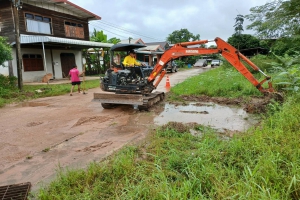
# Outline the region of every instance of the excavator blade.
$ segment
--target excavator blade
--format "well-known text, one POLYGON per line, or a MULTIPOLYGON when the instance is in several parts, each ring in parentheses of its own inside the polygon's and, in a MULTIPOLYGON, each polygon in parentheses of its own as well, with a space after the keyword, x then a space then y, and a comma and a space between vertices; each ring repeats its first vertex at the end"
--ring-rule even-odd
POLYGON ((94 100, 102 103, 113 104, 126 104, 139 105, 143 105, 143 95, 133 94, 124 94, 106 93, 94 93, 94 100))
POLYGON ((110 109, 115 107, 115 106, 119 104, 123 104, 132 105, 140 110, 147 110, 152 106, 157 103, 163 100, 165 96, 164 92, 159 92, 157 91, 152 93, 144 95, 136 94, 125 94, 105 93, 94 93, 94 101, 102 102, 101 103, 102 107, 106 109, 110 109))

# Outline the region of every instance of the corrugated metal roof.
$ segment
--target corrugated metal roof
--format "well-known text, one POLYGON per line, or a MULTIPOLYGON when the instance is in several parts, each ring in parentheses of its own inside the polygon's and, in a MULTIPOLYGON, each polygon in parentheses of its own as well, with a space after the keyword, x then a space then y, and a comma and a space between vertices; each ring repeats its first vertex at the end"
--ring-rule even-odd
POLYGON ((157 52, 147 51, 143 51, 137 50, 136 53, 145 54, 149 54, 153 55, 151 54, 155 55, 159 54, 163 54, 165 52, 157 52))
POLYGON ((31 35, 25 35, 21 34, 20 37, 20 42, 21 44, 40 43, 44 42, 45 43, 55 43, 66 44, 82 46, 97 47, 110 47, 114 45, 115 44, 108 43, 104 43, 89 41, 80 40, 64 38, 55 37, 49 36, 31 35))
POLYGON ((138 49, 142 51, 143 51, 147 50, 145 51, 164 51, 160 45, 152 45, 142 48, 138 49))

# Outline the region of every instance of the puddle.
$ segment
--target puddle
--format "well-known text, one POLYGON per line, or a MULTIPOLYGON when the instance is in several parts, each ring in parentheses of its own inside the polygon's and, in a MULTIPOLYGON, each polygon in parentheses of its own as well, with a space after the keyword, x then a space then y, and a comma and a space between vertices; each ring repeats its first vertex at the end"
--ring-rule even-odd
POLYGON ((210 126, 215 129, 222 132, 226 129, 234 131, 244 131, 254 125, 258 122, 254 115, 248 114, 247 112, 240 108, 226 106, 222 106, 217 104, 211 103, 191 103, 188 105, 175 105, 166 103, 164 110, 161 114, 154 119, 154 123, 158 125, 163 125, 171 121, 176 122, 187 123, 194 122, 203 125, 210 126))
POLYGON ((16 106, 19 107, 36 107, 42 106, 46 106, 50 105, 46 103, 32 102, 26 102, 22 103, 16 106))

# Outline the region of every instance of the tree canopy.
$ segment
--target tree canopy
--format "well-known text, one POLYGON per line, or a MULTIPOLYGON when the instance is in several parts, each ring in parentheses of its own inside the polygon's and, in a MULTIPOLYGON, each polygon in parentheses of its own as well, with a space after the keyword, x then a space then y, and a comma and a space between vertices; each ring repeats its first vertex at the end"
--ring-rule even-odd
POLYGON ((11 46, 7 43, 6 39, 0 36, 0 65, 2 65, 5 61, 12 60, 12 58, 11 51, 12 53, 11 46))
POLYGON ((260 47, 260 43, 259 39, 251 35, 247 34, 243 34, 237 35, 238 34, 233 34, 232 36, 228 38, 228 43, 235 47, 235 48, 240 49, 246 49, 260 47))
POLYGON ((170 34, 169 35, 166 40, 172 44, 174 44, 182 42, 187 42, 192 40, 193 41, 200 40, 200 36, 199 34, 195 35, 187 30, 188 29, 179 29, 181 30, 176 30, 174 31, 170 34))
POLYGON ((235 34, 240 35, 238 34, 242 34, 240 33, 245 30, 243 28, 244 16, 240 14, 238 14, 236 18, 235 17, 236 22, 234 26, 235 28, 235 34))
POLYGON ((118 38, 114 37, 112 38, 111 38, 106 42, 116 44, 122 41, 118 38))
POLYGON ((258 37, 263 39, 270 38, 276 38, 289 36, 300 35, 300 0, 275 0, 265 4, 261 6, 254 7, 250 9, 251 14, 244 17, 252 22, 247 28, 255 31, 258 37))
POLYGON ((107 36, 106 33, 105 35, 103 31, 97 31, 95 28, 91 35, 90 40, 96 42, 107 42, 107 36))

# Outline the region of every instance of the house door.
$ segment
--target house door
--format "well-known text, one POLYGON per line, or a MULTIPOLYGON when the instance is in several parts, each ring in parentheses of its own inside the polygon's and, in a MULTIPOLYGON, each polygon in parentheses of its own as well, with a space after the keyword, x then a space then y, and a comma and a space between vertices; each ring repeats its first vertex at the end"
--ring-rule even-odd
POLYGON ((62 77, 64 78, 68 76, 70 69, 72 69, 75 64, 76 64, 75 59, 75 55, 72 53, 61 53, 60 55, 62 71, 62 77))

